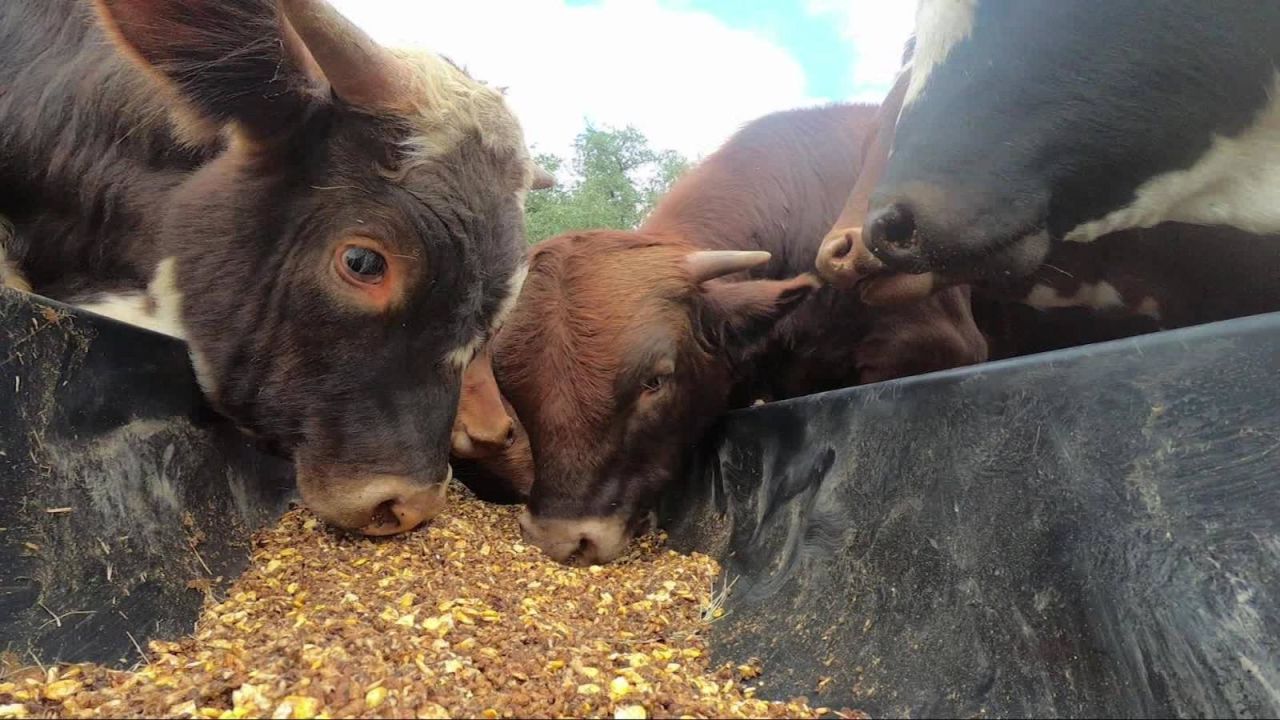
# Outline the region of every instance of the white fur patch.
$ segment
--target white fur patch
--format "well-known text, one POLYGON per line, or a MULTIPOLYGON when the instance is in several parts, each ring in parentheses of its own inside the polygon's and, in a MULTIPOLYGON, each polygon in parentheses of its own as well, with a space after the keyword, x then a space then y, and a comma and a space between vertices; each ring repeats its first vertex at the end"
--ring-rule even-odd
POLYGON ((522 262, 511 277, 508 284, 508 293, 495 316, 490 331, 495 332, 500 329, 514 308, 522 291, 523 285, 528 275, 528 265, 522 262))
POLYGON ((449 151, 471 132, 478 132, 484 146, 509 153, 513 160, 529 167, 522 169, 525 175, 525 189, 531 184, 533 171, 521 127, 500 92, 474 79, 436 54, 420 49, 394 49, 393 53, 414 68, 410 105, 405 116, 419 131, 405 143, 410 162, 424 162, 449 151))
POLYGON ((972 33, 978 0, 920 0, 916 17, 916 41, 914 53, 910 66, 911 78, 903 103, 904 109, 922 94, 933 70, 945 60, 955 45, 967 38, 972 33))
MULTIPOLYGON (((158 263, 152 280, 148 287, 148 292, 155 306, 155 314, 159 321, 176 328, 184 334, 178 336, 186 338, 181 325, 183 296, 177 286, 176 258, 169 257, 158 263)), ((188 342, 188 352, 197 382, 205 394, 212 395, 217 391, 208 363, 202 354, 188 342)))
POLYGON ((1156 176, 1139 186, 1133 203, 1100 219, 1082 224, 1064 235, 1066 241, 1087 242, 1119 230, 1138 227, 1151 227, 1165 221, 1177 221, 1191 224, 1232 226, 1256 234, 1275 234, 1280 231, 1280 77, 1274 79, 1268 102, 1251 126, 1234 138, 1216 136, 1207 152, 1190 168, 1156 176))
POLYGON ((446 358, 447 363, 462 371, 464 371, 476 354, 485 339, 482 335, 477 335, 468 342, 450 351, 446 358))
POLYGON ((1156 320, 1160 320, 1161 316, 1159 304, 1155 298, 1149 296, 1144 298, 1134 310, 1139 314, 1144 315, 1152 318, 1156 320))
MULTIPOLYGON (((158 263, 152 279, 145 292, 139 291, 100 296, 92 301, 76 303, 80 309, 107 317, 138 327, 186 341, 187 337, 182 321, 182 295, 176 284, 176 259, 169 257, 158 263)), ((203 356, 188 343, 188 351, 198 384, 206 394, 214 392, 212 379, 203 356)))
POLYGON ((77 307, 83 310, 140 328, 182 339, 181 329, 167 326, 158 319, 151 306, 151 300, 145 292, 135 291, 125 293, 105 294, 95 297, 94 301, 77 303, 77 307))
POLYGON ((1098 310, 1120 307, 1124 306, 1123 299, 1115 287, 1104 281, 1095 284, 1083 283, 1073 295, 1067 296, 1061 294, 1055 289, 1046 285, 1035 285, 1023 301, 1028 305, 1040 309, 1075 307, 1085 307, 1098 310))

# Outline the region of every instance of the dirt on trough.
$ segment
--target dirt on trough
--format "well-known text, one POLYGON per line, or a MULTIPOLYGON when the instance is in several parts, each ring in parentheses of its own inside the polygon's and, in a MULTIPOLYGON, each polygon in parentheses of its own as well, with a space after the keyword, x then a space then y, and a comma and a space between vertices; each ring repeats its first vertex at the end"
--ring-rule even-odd
POLYGON ((711 666, 706 641, 710 626, 723 612, 713 589, 719 569, 712 558, 667 551, 660 536, 645 537, 624 560, 604 567, 572 568, 556 564, 520 541, 515 508, 483 504, 459 490, 448 512, 427 528, 393 539, 368 539, 334 532, 302 509, 289 512, 277 526, 256 536, 253 564, 223 597, 210 597, 192 636, 175 642, 151 642, 146 664, 131 672, 89 665, 0 669, 0 718, 133 716, 226 718, 419 717, 780 717, 861 716, 857 713, 809 707, 803 700, 768 702, 768 670, 755 662, 711 666))

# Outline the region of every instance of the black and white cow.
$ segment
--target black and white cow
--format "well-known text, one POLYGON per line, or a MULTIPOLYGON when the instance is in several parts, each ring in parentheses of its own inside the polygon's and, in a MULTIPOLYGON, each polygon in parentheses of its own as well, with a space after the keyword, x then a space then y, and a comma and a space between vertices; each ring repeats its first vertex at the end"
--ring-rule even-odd
POLYGON ((889 161, 871 198, 864 233, 868 248, 893 270, 917 273, 933 271, 953 281, 988 279, 1028 274, 1041 264, 1054 242, 1088 242, 1108 233, 1167 222, 1230 226, 1255 234, 1280 232, 1280 79, 1280 1, 1248 0, 920 0, 910 78, 889 161))

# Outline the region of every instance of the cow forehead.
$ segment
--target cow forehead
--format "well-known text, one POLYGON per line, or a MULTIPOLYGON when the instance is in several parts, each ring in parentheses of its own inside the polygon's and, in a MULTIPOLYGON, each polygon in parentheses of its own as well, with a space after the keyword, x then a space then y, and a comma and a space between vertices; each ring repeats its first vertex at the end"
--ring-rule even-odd
POLYGON ((621 366, 633 355, 634 346, 655 335, 675 335, 690 322, 679 300, 690 292, 692 286, 677 262, 681 252, 661 247, 631 247, 628 251, 604 252, 603 241, 586 252, 556 242, 534 254, 520 300, 503 330, 500 355, 505 377, 539 395, 556 387, 555 396, 564 395, 576 411, 559 415, 580 416, 611 405, 612 383, 621 366))
POLYGON ((912 104, 923 92, 933 71, 945 60, 955 46, 971 34, 979 0, 920 0, 917 10, 915 40, 910 62, 911 78, 903 104, 904 108, 912 104))
POLYGON ((425 162, 449 153, 471 135, 478 136, 484 149, 522 166, 523 180, 517 191, 523 191, 531 182, 533 169, 519 122, 508 107, 501 93, 474 79, 447 59, 424 50, 400 49, 392 51, 413 67, 411 102, 406 118, 416 130, 405 142, 405 150, 411 161, 425 162))

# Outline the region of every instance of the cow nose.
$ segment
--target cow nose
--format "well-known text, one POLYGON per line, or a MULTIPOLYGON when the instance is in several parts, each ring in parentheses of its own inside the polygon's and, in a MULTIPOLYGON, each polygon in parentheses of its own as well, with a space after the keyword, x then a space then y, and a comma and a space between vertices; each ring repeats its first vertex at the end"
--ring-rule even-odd
POLYGON ((910 271, 918 269, 922 261, 921 250, 914 212, 907 204, 899 202, 874 210, 869 216, 864 230, 866 243, 870 251, 893 270, 910 271))
POLYGON ((816 272, 825 281, 837 287, 848 287, 869 276, 879 272, 884 269, 882 262, 867 250, 863 236, 863 228, 854 227, 834 230, 825 238, 819 250, 815 265, 816 272))
POLYGON ((446 504, 447 484, 441 484, 432 488, 416 488, 406 492, 398 492, 379 503, 374 509, 369 523, 359 530, 364 534, 373 536, 392 535, 410 531, 439 514, 446 504))
POLYGON ((848 285, 853 283, 856 279, 852 261, 854 253, 855 238, 853 229, 836 231, 828 235, 821 244, 815 263, 816 272, 824 281, 834 285, 848 285))
POLYGON ((583 566, 607 563, 617 558, 624 552, 629 541, 625 520, 620 516, 609 518, 537 518, 526 509, 519 518, 523 538, 538 547, 552 559, 565 564, 583 566))
POLYGON ((300 475, 299 482, 304 503, 325 521, 335 526, 373 536, 392 535, 412 530, 437 516, 447 506, 447 490, 452 477, 452 471, 450 467, 442 482, 426 483, 409 477, 382 475, 319 483, 300 475))
POLYGON ((474 445, 495 452, 509 447, 514 439, 514 425, 510 417, 504 416, 501 420, 496 421, 487 427, 482 427, 477 430, 468 429, 467 431, 474 445))

